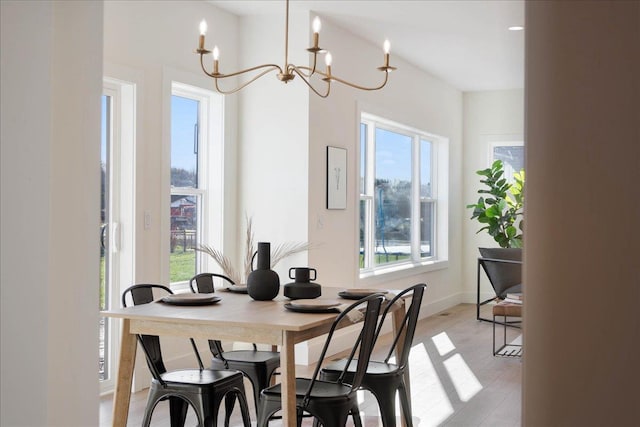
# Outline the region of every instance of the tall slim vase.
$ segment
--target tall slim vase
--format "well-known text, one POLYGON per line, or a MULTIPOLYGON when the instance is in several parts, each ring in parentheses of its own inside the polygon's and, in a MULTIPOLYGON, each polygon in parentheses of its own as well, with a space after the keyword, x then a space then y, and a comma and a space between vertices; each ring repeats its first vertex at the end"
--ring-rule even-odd
POLYGON ((275 271, 271 270, 271 265, 270 242, 259 242, 257 253, 257 268, 250 273, 247 280, 247 288, 249 296, 255 300, 271 300, 278 295, 280 287, 280 282, 279 277, 275 271))

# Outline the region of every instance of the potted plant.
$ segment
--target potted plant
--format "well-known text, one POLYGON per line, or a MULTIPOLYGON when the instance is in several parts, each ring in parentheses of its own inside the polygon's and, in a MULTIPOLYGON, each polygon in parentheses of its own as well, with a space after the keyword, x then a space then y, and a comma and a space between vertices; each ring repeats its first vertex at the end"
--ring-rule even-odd
POLYGON ((523 212, 525 175, 524 170, 514 174, 514 181, 510 182, 505 178, 502 160, 495 160, 490 168, 475 172, 483 178, 479 181, 487 187, 477 190, 481 196, 476 203, 467 205, 467 208, 473 208, 471 219, 477 219, 482 226, 477 233, 486 230, 502 248, 522 248, 523 240, 523 212))

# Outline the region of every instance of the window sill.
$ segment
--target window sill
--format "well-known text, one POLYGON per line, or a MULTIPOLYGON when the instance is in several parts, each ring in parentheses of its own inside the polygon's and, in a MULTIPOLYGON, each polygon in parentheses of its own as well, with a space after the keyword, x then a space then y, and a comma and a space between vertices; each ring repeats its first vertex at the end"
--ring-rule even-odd
POLYGON ((169 285, 170 289, 175 293, 191 293, 191 290, 189 286, 189 281, 183 281, 181 282, 174 282, 169 285))
POLYGON ((448 268, 448 260, 437 260, 413 263, 405 263, 393 265, 386 267, 380 267, 376 269, 360 273, 360 284, 372 284, 382 283, 389 280, 396 279, 400 279, 413 276, 420 274, 427 273, 448 268))

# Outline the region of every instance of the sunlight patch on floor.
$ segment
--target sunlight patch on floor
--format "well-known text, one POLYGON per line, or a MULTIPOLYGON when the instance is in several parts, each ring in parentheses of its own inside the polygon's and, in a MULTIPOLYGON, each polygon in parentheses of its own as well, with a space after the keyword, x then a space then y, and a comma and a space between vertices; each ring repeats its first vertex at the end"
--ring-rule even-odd
POLYGON ((436 370, 424 345, 422 343, 413 347, 410 353, 409 362, 411 376, 416 379, 411 382, 412 408, 414 420, 414 425, 420 425, 421 427, 438 426, 450 416, 453 414, 454 410, 436 370))
POLYGON ((442 356, 454 350, 455 350, 455 346, 450 339, 446 332, 441 333, 436 335, 431 338, 439 353, 442 356))
POLYGON ((460 354, 455 354, 443 362, 446 369, 456 390, 461 401, 466 402, 482 390, 482 385, 464 360, 460 354))

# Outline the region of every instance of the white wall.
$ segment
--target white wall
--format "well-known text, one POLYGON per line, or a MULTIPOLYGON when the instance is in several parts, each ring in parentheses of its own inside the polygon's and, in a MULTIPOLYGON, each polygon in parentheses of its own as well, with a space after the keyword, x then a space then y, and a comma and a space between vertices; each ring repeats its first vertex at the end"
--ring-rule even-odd
MULTIPOLYGON (((272 246, 286 242, 307 242, 308 152, 308 92, 305 85, 297 78, 287 84, 280 82, 276 77, 276 72, 271 72, 236 94, 240 99, 239 122, 240 149, 238 177, 239 181, 239 199, 238 216, 242 218, 238 232, 239 240, 244 241, 244 215, 252 216, 255 241, 270 241, 272 246)), ((242 68, 268 63, 284 66, 284 40, 282 16, 250 16, 241 18, 241 34, 242 68)), ((306 51, 309 25, 308 13, 292 12, 290 18, 289 62, 305 65, 308 55, 306 51)), ((283 260, 275 269, 278 273, 282 284, 289 282, 288 268, 307 265, 307 254, 303 253, 283 260)))
MULTIPOLYGON (((310 103, 309 150, 309 235, 311 241, 319 243, 319 247, 309 253, 309 264, 318 269, 319 283, 350 287, 370 287, 403 288, 419 282, 426 282, 429 286, 425 300, 425 312, 443 309, 458 302, 460 287, 461 217, 459 213, 463 205, 461 196, 462 122, 462 93, 427 73, 419 70, 392 54, 391 63, 399 69, 390 75, 390 82, 380 91, 367 92, 345 87, 334 82, 331 96, 325 100, 311 94, 310 103), (364 280, 359 280, 358 257, 358 221, 359 115, 360 111, 372 113, 449 139, 449 263, 443 269, 429 272, 419 269, 413 271, 364 280), (327 145, 347 148, 347 210, 326 210, 326 149, 327 145)), ((324 18, 320 44, 331 51, 334 61, 331 73, 355 83, 372 86, 377 85, 384 76, 375 68, 383 64, 382 39, 379 47, 366 42, 324 18)))
MULTIPOLYGON (((466 208, 466 204, 475 203, 480 195, 476 192, 480 188, 480 176, 474 173, 478 170, 488 168, 491 163, 491 142, 522 142, 524 138, 524 89, 515 90, 476 92, 468 92, 464 94, 464 126, 463 175, 463 221, 464 249, 462 255, 464 302, 475 302, 477 290, 476 286, 478 247, 498 247, 497 243, 484 231, 479 234, 475 234, 481 227, 477 220, 470 221, 472 210, 466 208)), ((483 300, 495 295, 485 276, 481 275, 483 300)))
POLYGON ((102 69, 102 2, 55 2, 1 2, 1 33, 2 193, 1 340, 1 393, 0 424, 10 426, 77 426, 98 425, 97 341, 98 303, 98 211, 101 73, 102 69))
POLYGON ((527 288, 527 303, 524 308, 523 426, 634 426, 640 419, 638 396, 640 345, 640 276, 638 266, 640 255, 638 219, 640 215, 639 183, 640 177, 640 2, 526 2, 526 96, 527 186, 524 278, 527 288))

